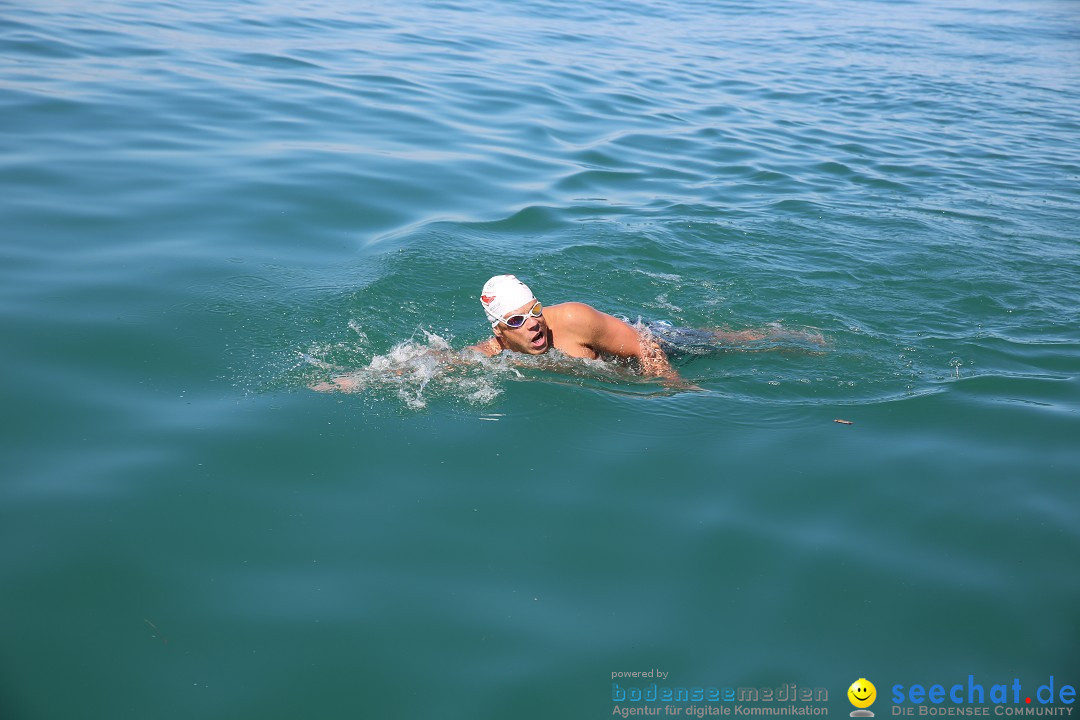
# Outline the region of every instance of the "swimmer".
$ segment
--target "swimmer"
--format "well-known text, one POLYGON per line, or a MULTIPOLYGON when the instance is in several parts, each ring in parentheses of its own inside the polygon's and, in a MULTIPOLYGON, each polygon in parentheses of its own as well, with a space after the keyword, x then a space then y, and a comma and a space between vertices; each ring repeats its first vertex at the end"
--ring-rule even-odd
MULTIPOLYGON (((491 357, 505 351, 539 356, 555 349, 570 357, 590 359, 623 359, 635 362, 642 375, 659 379, 667 386, 682 389, 701 389, 682 379, 671 365, 668 354, 689 355, 723 351, 725 347, 753 349, 754 342, 779 338, 775 332, 759 330, 728 331, 717 329, 695 329, 675 327, 665 322, 648 323, 640 330, 619 319, 580 302, 567 302, 545 307, 525 284, 513 275, 496 275, 483 286, 480 298, 482 307, 492 328, 493 336, 465 349, 491 357)), ((356 378, 345 375, 311 386, 316 391, 353 391, 360 388, 356 378)), ((802 339, 818 344, 825 343, 820 335, 801 335, 802 339)), ((444 355, 450 369, 455 369, 462 358, 453 359, 444 355)), ((773 349, 767 345, 760 349, 773 349)))
POLYGON ((661 378, 672 384, 684 384, 670 364, 666 355, 657 342, 648 335, 640 333, 625 322, 583 303, 569 302, 544 307, 528 287, 514 275, 500 275, 491 277, 483 287, 480 298, 483 309, 492 327, 493 336, 467 349, 491 356, 507 351, 533 355, 543 354, 554 348, 571 357, 593 359, 604 357, 628 359, 636 359, 643 375, 661 378))

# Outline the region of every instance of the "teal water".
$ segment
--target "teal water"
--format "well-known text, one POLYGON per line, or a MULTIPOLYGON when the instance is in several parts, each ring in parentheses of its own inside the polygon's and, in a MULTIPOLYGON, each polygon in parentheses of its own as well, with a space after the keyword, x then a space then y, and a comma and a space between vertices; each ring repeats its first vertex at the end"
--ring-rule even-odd
POLYGON ((0 2, 0 315, 5 429, 0 471, 0 718, 610 718, 612 672, 663 668, 671 685, 827 687, 830 717, 847 717, 846 687, 861 676, 878 684, 878 717, 889 715, 889 687, 965 681, 1080 684, 1080 329, 1080 89, 1080 5, 1064 0, 1028 2, 595 2, 213 3, 0 2), (488 275, 516 272, 548 303, 577 299, 624 317, 686 326, 821 332, 825 347, 736 348, 680 361, 679 371, 703 390, 680 393, 606 365, 550 358, 515 366, 500 360, 446 371, 424 351, 476 343, 486 331, 477 296, 488 275), (363 380, 360 393, 316 394, 306 386, 345 371, 363 380))

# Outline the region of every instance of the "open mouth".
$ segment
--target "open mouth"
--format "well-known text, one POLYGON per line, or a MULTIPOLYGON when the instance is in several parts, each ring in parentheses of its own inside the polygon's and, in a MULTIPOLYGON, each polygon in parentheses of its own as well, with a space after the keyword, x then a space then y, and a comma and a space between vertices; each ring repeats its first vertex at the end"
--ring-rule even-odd
POLYGON ((537 350, 545 348, 547 341, 546 335, 542 329, 530 340, 530 345, 532 348, 537 350))

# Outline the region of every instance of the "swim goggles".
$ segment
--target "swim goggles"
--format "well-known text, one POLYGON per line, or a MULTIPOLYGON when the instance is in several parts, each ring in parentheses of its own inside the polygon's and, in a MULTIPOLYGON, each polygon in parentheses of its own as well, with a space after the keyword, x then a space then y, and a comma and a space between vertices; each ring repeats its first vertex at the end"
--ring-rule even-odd
POLYGON ((511 328, 521 328, 530 317, 538 317, 542 316, 542 305, 538 300, 527 314, 519 314, 513 315, 507 318, 500 318, 499 321, 511 328))

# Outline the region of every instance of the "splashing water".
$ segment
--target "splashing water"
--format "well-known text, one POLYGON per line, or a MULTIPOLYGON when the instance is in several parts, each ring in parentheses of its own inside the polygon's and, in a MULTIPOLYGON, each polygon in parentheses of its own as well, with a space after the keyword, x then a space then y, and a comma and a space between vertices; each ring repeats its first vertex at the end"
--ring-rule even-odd
MULTIPOLYGON (((308 365, 324 372, 319 375, 323 381, 309 384, 313 389, 326 391, 338 390, 350 393, 363 393, 374 396, 387 395, 396 397, 411 409, 423 409, 431 396, 446 397, 478 405, 490 403, 500 394, 499 377, 516 372, 504 362, 485 358, 473 351, 454 351, 446 338, 428 331, 423 331, 422 339, 412 339, 395 344, 386 354, 373 354, 366 365, 357 369, 353 363, 342 365, 327 360, 340 352, 338 347, 316 347, 301 355, 308 365)), ((353 355, 357 360, 364 355, 362 348, 353 355)), ((354 328, 362 339, 367 339, 358 328, 354 328)))

